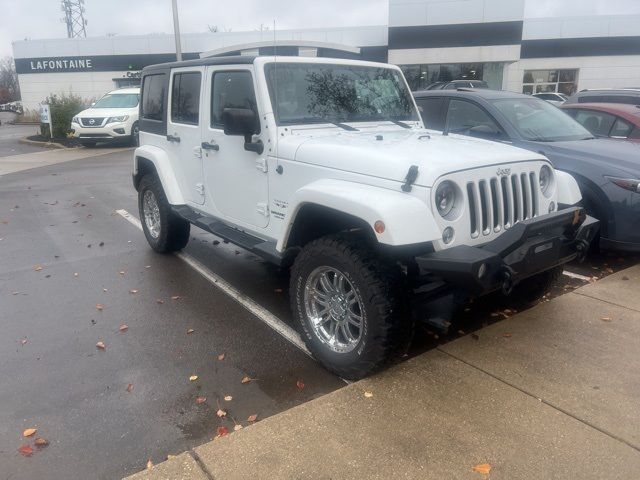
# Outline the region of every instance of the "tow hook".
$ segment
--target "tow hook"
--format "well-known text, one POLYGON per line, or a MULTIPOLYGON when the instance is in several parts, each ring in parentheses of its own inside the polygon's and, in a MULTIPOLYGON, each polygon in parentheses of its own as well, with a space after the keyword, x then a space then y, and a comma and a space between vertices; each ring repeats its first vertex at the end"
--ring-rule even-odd
POLYGON ((588 250, 590 245, 588 241, 584 239, 581 239, 576 242, 577 259, 579 262, 583 262, 587 255, 588 250))
POLYGON ((513 277, 515 272, 508 266, 504 266, 500 272, 500 276, 502 280, 502 285, 501 287, 503 295, 507 296, 511 294, 514 288, 514 284, 513 277))

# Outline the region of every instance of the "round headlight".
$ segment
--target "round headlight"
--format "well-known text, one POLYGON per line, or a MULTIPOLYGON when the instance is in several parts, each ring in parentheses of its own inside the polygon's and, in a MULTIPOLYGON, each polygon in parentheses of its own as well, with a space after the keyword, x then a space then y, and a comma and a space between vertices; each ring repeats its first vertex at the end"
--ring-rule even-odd
POLYGON ((454 184, 448 180, 440 184, 436 190, 435 197, 436 206, 440 215, 443 217, 447 217, 454 208, 456 199, 456 190, 454 184))
POLYGON ((541 168, 539 175, 539 185, 541 190, 543 194, 547 193, 551 185, 552 181, 552 171, 550 167, 544 164, 541 168))

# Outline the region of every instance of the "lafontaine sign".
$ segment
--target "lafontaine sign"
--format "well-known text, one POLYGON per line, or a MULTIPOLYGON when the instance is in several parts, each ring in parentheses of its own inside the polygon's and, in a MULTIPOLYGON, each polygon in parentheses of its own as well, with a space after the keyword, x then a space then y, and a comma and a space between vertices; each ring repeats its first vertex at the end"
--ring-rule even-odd
POLYGON ((32 71, 82 71, 91 70, 93 67, 91 58, 67 58, 63 59, 57 59, 29 60, 29 66, 32 71))

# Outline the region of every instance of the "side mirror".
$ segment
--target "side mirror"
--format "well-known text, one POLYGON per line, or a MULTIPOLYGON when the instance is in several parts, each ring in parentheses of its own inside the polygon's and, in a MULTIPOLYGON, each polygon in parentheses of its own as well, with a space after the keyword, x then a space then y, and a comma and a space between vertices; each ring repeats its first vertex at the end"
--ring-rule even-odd
POLYGON ((261 140, 254 142, 252 140, 252 135, 259 133, 260 127, 258 115, 252 110, 244 108, 224 108, 222 115, 222 120, 224 124, 224 131, 225 135, 236 136, 244 136, 245 141, 244 146, 245 150, 254 152, 258 154, 262 154, 264 150, 264 146, 261 140))
POLYGON ((487 139, 495 139, 501 137, 501 132, 490 125, 483 124, 481 125, 477 125, 469 129, 469 135, 472 136, 487 139))
POLYGON ((224 131, 225 135, 240 136, 250 136, 259 132, 259 123, 257 114, 252 110, 244 108, 224 108, 222 115, 222 119, 224 126, 224 131))

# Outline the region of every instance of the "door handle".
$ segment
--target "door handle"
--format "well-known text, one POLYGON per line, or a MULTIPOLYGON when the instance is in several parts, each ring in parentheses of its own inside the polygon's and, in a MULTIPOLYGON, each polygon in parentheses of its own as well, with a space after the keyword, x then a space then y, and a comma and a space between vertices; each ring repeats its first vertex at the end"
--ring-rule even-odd
POLYGON ((176 135, 171 135, 167 134, 166 137, 167 140, 171 142, 175 142, 179 143, 180 141, 180 137, 176 135))
POLYGON ((218 144, 206 142, 202 142, 201 145, 202 148, 206 150, 210 150, 219 151, 220 148, 218 144))

